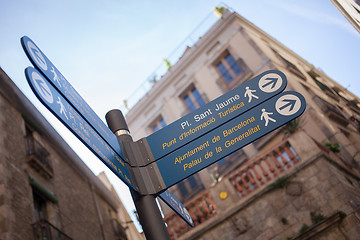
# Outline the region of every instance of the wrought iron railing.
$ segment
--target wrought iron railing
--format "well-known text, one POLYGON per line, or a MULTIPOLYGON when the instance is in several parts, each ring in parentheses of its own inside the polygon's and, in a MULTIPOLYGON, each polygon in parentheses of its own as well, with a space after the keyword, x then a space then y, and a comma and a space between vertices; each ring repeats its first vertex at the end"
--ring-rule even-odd
MULTIPOLYGON (((194 223, 195 227, 204 222, 210 219, 217 214, 216 207, 212 200, 208 191, 206 191, 201 193, 196 197, 192 200, 186 203, 185 206, 188 210, 194 223)), ((167 215, 164 220, 166 221, 168 231, 172 239, 176 239, 191 229, 178 215, 174 214, 167 215)))
POLYGON ((37 222, 33 224, 32 225, 34 237, 35 240, 72 240, 72 239, 59 229, 46 220, 42 219, 37 222))
POLYGON ((44 171, 48 177, 52 177, 53 172, 53 168, 49 157, 49 153, 42 144, 37 141, 33 136, 29 135, 25 137, 26 147, 27 157, 28 155, 28 160, 31 165, 35 166, 35 168, 40 169, 44 171))
POLYGON ((125 228, 120 224, 118 220, 114 218, 114 219, 111 220, 111 221, 115 235, 116 236, 118 240, 126 240, 128 239, 126 234, 125 232, 125 228))

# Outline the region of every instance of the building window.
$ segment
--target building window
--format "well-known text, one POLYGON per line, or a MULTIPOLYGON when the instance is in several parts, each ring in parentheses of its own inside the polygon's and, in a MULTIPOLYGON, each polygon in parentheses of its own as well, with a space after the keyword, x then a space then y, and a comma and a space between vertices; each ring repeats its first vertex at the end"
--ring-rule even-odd
POLYGON ((177 184, 177 188, 180 193, 182 201, 187 201, 204 189, 204 186, 199 179, 200 178, 196 175, 193 175, 182 181, 177 184))
POLYGON ((178 183, 178 188, 182 196, 187 196, 185 195, 189 192, 188 191, 187 189, 184 181, 178 183))
POLYGON ((221 159, 217 162, 218 167, 219 166, 221 166, 225 164, 226 160, 226 158, 223 158, 221 159))
POLYGON ((205 102, 203 98, 195 87, 192 87, 182 95, 183 97, 184 102, 190 112, 191 112, 204 105, 205 105, 205 102))
POLYGON ((46 207, 47 203, 46 199, 35 191, 33 191, 33 195, 34 207, 35 220, 36 222, 41 220, 43 219, 47 220, 48 219, 46 207))
POLYGON ((219 77, 216 81, 217 84, 223 92, 227 92, 245 82, 252 75, 252 71, 248 67, 242 58, 237 57, 232 54, 226 49, 211 65, 215 68, 219 75, 219 77))
POLYGON ((26 132, 25 140, 27 157, 27 161, 30 165, 31 166, 43 176, 47 179, 48 179, 52 178, 54 173, 52 165, 50 158, 50 155, 46 148, 38 141, 34 138, 34 132, 32 127, 27 124, 25 124, 25 128, 26 132))
POLYGON ((195 175, 193 175, 188 178, 188 179, 190 186, 192 189, 198 186, 198 183, 194 176, 195 175))
POLYGON ((166 124, 165 120, 161 117, 163 116, 159 116, 150 126, 151 130, 154 132, 155 132, 164 127, 168 125, 166 124))
POLYGON ((240 65, 229 52, 226 52, 217 62, 216 64, 215 64, 218 71, 226 82, 229 83, 237 77, 243 70, 241 66, 240 65))

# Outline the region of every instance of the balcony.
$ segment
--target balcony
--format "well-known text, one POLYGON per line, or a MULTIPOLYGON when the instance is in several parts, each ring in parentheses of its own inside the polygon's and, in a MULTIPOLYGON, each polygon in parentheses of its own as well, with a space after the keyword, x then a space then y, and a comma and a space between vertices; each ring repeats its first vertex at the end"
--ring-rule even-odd
POLYGON ((126 229, 120 224, 118 220, 114 218, 114 219, 111 220, 112 226, 115 233, 116 239, 121 240, 126 240, 128 239, 126 234, 125 231, 126 229))
POLYGON ((37 222, 33 224, 32 225, 34 237, 35 240, 72 240, 72 239, 59 229, 57 228, 46 220, 42 219, 37 222))
POLYGON ((206 189, 184 205, 188 210, 194 222, 195 227, 191 228, 178 216, 174 213, 166 215, 164 219, 167 225, 168 231, 172 239, 183 239, 182 236, 189 231, 196 230, 199 225, 211 225, 211 222, 216 220, 216 216, 231 209, 232 205, 223 200, 228 198, 233 200, 238 203, 248 201, 258 193, 270 187, 269 186, 289 173, 294 167, 302 162, 299 156, 291 145, 291 141, 286 138, 273 146, 267 152, 263 152, 248 160, 238 168, 226 175, 218 184, 206 189), (220 195, 215 194, 220 190, 220 195))
MULTIPOLYGON (((185 206, 189 212, 194 223, 195 227, 207 221, 217 214, 216 208, 211 198, 208 189, 199 194, 191 200, 186 203, 185 206)), ((174 213, 165 216, 164 221, 166 222, 168 231, 172 239, 177 239, 185 233, 191 230, 191 227, 185 224, 185 223, 179 216, 174 213)))
POLYGON ((35 140, 33 136, 29 135, 25 137, 26 146, 27 158, 27 162, 37 171, 46 178, 48 179, 52 178, 53 174, 53 170, 49 157, 49 152, 36 140, 35 140))
POLYGON ((325 114, 327 116, 332 120, 337 123, 341 125, 346 127, 349 123, 349 120, 344 116, 339 108, 334 105, 330 103, 318 96, 314 96, 313 99, 318 105, 325 114))
POLYGON ((231 174, 230 174, 229 178, 232 184, 238 193, 240 198, 244 198, 252 193, 261 186, 265 185, 268 183, 272 182, 282 174, 300 161, 300 159, 292 147, 288 142, 284 142, 273 149, 267 153, 259 157, 249 161, 242 167, 231 174))

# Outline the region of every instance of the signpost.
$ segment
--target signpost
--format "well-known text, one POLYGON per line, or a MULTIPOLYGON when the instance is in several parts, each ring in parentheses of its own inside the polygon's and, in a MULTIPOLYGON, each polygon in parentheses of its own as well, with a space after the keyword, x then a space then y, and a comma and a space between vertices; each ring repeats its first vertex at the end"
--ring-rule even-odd
POLYGON ((243 114, 250 109, 278 94, 284 90, 287 84, 286 76, 282 72, 275 70, 269 70, 255 77, 243 84, 187 115, 169 125, 150 135, 146 139, 150 147, 155 160, 157 160, 207 133, 239 115, 243 114))
MULTIPOLYGON (((25 74, 29 84, 35 94, 42 103, 86 146, 116 175, 126 184, 132 189, 134 189, 131 176, 128 171, 129 165, 128 163, 124 163, 120 158, 100 137, 97 132, 92 129, 86 122, 59 92, 35 69, 29 66, 25 71, 25 74)), ((194 226, 192 219, 189 218, 189 214, 184 206, 167 190, 158 196, 172 209, 179 214, 180 217, 191 226, 194 226)))
POLYGON ((287 84, 286 76, 282 72, 275 70, 269 70, 255 77, 193 112, 187 115, 140 141, 134 143, 129 133, 125 119, 119 110, 109 111, 106 117, 109 129, 31 39, 25 36, 21 40, 24 50, 36 69, 29 67, 24 71, 30 86, 40 101, 80 140, 113 172, 130 188, 146 236, 152 239, 170 239, 155 201, 157 195, 190 225, 194 226, 191 216, 186 209, 167 189, 182 180, 203 169, 294 119, 300 116, 306 108, 306 102, 302 95, 293 91, 283 92, 287 84))
POLYGON ((83 118, 63 96, 49 83, 47 79, 42 76, 37 70, 29 66, 25 71, 26 77, 31 88, 39 100, 80 140, 116 175, 128 186, 134 190, 134 187, 128 169, 128 164, 123 161, 116 153, 83 118))
POLYGON ((264 102, 241 115, 240 115, 181 148, 156 161, 166 186, 169 188, 180 181, 201 170, 254 141, 259 138, 278 128, 288 122, 300 116, 305 109, 306 105, 304 97, 295 91, 284 92, 264 102))
MULTIPOLYGON (((51 62, 29 37, 25 36, 20 39, 26 54, 38 71, 30 67, 26 69, 25 74, 30 86, 40 101, 86 146, 116 175, 132 190, 137 189, 133 182, 131 175, 132 171, 130 166, 124 159, 119 145, 115 136, 94 112, 84 100, 51 62)), ((158 195, 167 205, 180 215, 190 226, 194 226, 192 220, 188 218, 187 211, 179 211, 179 209, 186 209, 173 195, 171 199, 166 196, 172 195, 167 190, 158 195)))
POLYGON ((91 108, 86 102, 77 92, 69 82, 65 78, 46 56, 36 45, 31 39, 26 36, 21 38, 21 43, 29 59, 35 67, 50 83, 64 98, 68 100, 69 104, 75 109, 76 109, 83 118, 98 134, 124 161, 120 147, 115 136, 104 123, 91 108))

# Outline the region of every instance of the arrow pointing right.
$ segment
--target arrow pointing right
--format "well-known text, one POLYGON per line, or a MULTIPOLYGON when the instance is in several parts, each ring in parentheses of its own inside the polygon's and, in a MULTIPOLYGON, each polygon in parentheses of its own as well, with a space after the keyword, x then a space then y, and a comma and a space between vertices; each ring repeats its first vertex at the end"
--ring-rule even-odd
POLYGON ((51 104, 53 103, 53 98, 52 93, 48 86, 45 82, 41 75, 36 72, 32 72, 31 75, 32 80, 33 78, 34 85, 38 91, 47 102, 51 104))
POLYGON ((278 78, 269 78, 271 77, 267 78, 264 80, 269 80, 267 83, 262 86, 262 88, 264 88, 270 85, 271 84, 272 84, 270 88, 272 89, 276 85, 278 78))
POLYGON ((279 110, 281 110, 285 109, 285 108, 290 106, 289 112, 293 110, 294 106, 295 106, 296 100, 292 99, 284 99, 283 102, 287 102, 288 103, 284 105, 279 108, 279 110))
POLYGON ((36 49, 32 48, 34 49, 32 49, 35 56, 38 62, 42 64, 46 64, 46 63, 40 56, 40 52, 36 49))
POLYGON ((42 79, 35 79, 35 80, 37 84, 40 88, 40 89, 44 96, 49 96, 52 94, 48 91, 47 87, 44 86, 45 83, 44 82, 42 79))

